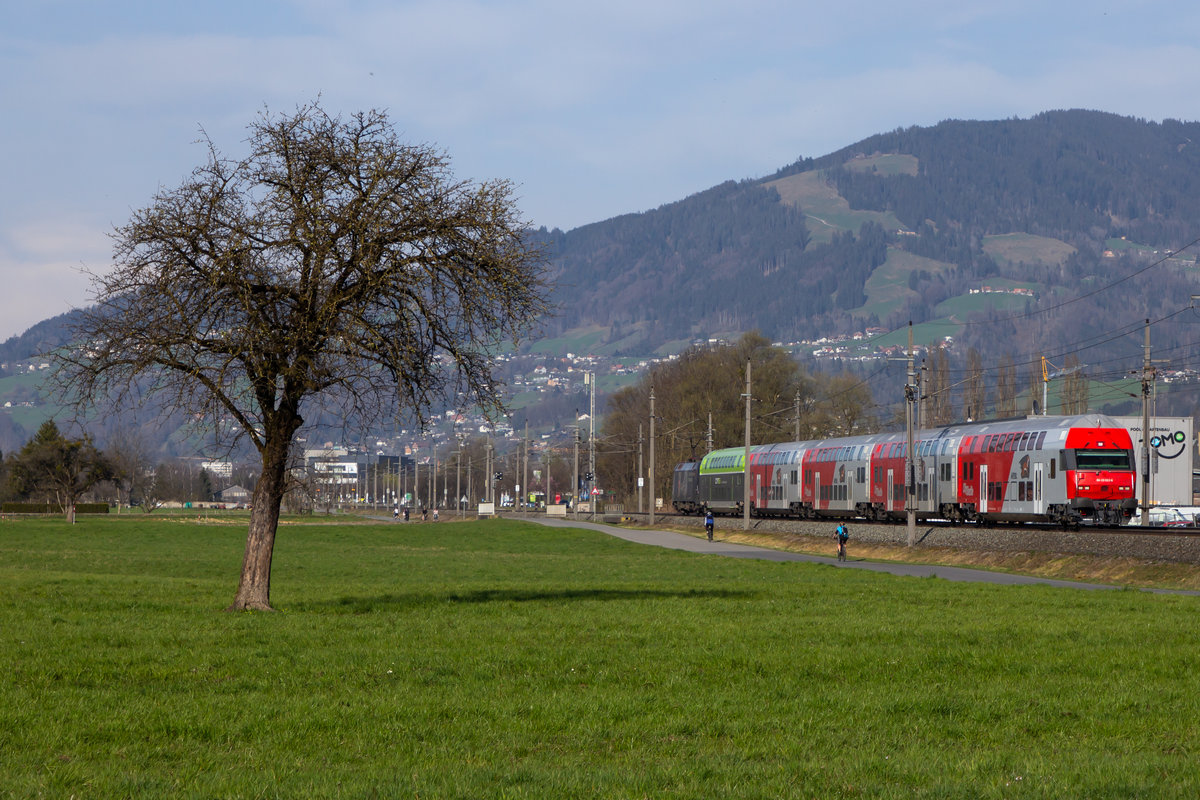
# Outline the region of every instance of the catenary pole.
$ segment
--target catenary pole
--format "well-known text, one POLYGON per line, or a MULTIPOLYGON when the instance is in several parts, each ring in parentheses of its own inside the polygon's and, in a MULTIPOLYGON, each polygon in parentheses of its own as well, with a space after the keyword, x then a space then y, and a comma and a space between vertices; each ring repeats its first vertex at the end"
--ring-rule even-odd
POLYGON ((590 497, 591 519, 594 523, 597 515, 597 496, 595 489, 597 485, 595 457, 595 400, 596 382, 595 373, 587 373, 590 386, 589 399, 589 461, 590 487, 592 491, 590 497))
POLYGON ((1145 319, 1144 361, 1142 379, 1142 442, 1141 465, 1142 469, 1141 494, 1142 503, 1141 516, 1141 526, 1150 527, 1150 492, 1151 484, 1150 433, 1149 410, 1150 391, 1153 378, 1150 354, 1150 319, 1145 319))
MULTIPOLYGON (((643 448, 644 442, 642 432, 642 425, 639 423, 638 436, 638 465, 637 469, 638 487, 638 514, 644 513, 643 498, 643 479, 645 475, 643 459, 643 448)), ((652 412, 651 417, 654 417, 652 412)))
POLYGON ((654 525, 655 495, 655 396, 653 387, 651 387, 650 396, 649 447, 649 477, 650 489, 648 525, 654 525))
POLYGON ((905 387, 906 403, 906 423, 907 445, 905 470, 906 480, 905 500, 906 506, 907 544, 910 548, 916 544, 915 471, 916 460, 914 456, 914 408, 916 400, 913 337, 913 328, 910 320, 908 334, 908 362, 907 383, 905 387))
POLYGON ((744 471, 743 524, 746 531, 750 530, 750 505, 751 499, 750 476, 751 416, 751 360, 747 359, 746 371, 745 404, 744 471))

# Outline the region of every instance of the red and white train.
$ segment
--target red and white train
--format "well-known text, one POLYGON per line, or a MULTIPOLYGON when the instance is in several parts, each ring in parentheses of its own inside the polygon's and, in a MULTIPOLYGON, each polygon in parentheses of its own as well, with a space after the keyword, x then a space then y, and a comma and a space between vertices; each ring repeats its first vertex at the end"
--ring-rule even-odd
MULTIPOLYGON (((918 519, 989 522, 1121 523, 1135 511, 1135 457, 1130 432, 1105 415, 1089 414, 1074 416, 1035 416, 922 430, 915 435, 913 453, 913 501, 918 519)), ((751 447, 749 471, 745 469, 746 448, 715 450, 701 460, 678 464, 673 475, 673 506, 679 513, 743 513, 745 475, 750 478, 750 514, 757 516, 825 517, 904 520, 906 516, 908 450, 905 433, 889 433, 751 447)))

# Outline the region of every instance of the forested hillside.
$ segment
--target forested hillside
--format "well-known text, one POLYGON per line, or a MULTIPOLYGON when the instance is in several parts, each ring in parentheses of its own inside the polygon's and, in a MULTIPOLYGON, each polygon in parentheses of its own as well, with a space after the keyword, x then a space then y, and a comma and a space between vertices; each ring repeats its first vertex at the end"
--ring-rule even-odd
MULTIPOLYGON (((649 352, 666 342, 759 330, 772 339, 787 340, 944 318, 966 323, 968 315, 948 313, 945 304, 1000 278, 1023 283, 1036 296, 1029 308, 1075 298, 1143 267, 1166 251, 1182 249, 1200 235, 1200 123, 1150 122, 1093 111, 1057 111, 1027 119, 990 122, 956 121, 880 134, 819 159, 803 159, 760 181, 730 182, 650 212, 623 216, 567 232, 544 233, 552 249, 563 312, 550 328, 553 333, 583 324, 609 326, 621 350, 649 352), (1015 234, 1041 247, 1013 248, 1015 234)), ((1073 302, 1068 312, 1040 317, 1038 327, 1016 324, 973 331, 969 325, 954 331, 995 359, 1002 347, 1029 350, 1095 335, 1113 323, 1155 317, 1163 297, 1186 297, 1195 290, 1195 252, 1188 250, 1152 273, 1153 292, 1142 282, 1073 302)), ((985 307, 971 317, 981 322, 990 316, 985 307)))

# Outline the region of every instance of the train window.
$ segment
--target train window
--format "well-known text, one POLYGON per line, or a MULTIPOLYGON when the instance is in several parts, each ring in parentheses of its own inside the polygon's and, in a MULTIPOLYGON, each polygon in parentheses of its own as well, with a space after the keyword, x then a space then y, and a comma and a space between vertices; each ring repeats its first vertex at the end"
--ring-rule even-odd
POLYGON ((856 475, 857 483, 861 484, 865 483, 866 479, 866 467, 858 467, 856 471, 856 475))
POLYGON ((1054 479, 1056 475, 1056 459, 1051 458, 1049 462, 1049 478, 1054 479))
POLYGON ((1076 455, 1076 464, 1078 469, 1084 469, 1103 470, 1107 469, 1118 470, 1131 470, 1129 451, 1120 450, 1077 450, 1076 455))
POLYGON ((1036 449, 1040 450, 1043 449, 1046 433, 1045 431, 1041 431, 1039 435, 1036 445, 1036 449))
POLYGON ((792 470, 790 477, 790 483, 794 486, 798 484, 798 470, 792 470))

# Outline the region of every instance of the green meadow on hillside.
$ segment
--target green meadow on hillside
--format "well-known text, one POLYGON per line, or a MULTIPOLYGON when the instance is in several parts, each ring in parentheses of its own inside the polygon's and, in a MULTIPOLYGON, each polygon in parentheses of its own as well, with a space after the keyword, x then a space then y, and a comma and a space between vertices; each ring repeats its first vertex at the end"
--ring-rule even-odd
POLYGON ((835 188, 827 184, 823 174, 818 171, 810 171, 767 182, 764 186, 778 191, 782 201, 792 205, 798 205, 808 219, 807 226, 813 243, 828 243, 835 232, 846 231, 857 232, 865 221, 875 221, 891 232, 903 227, 892 212, 859 211, 851 209, 847 201, 839 195, 835 188))
POLYGON ((808 564, 759 562, 646 548, 592 532, 507 521, 425 524, 340 524, 290 520, 281 528, 274 560, 273 613, 229 614, 242 552, 245 520, 128 517, 87 520, 71 527, 54 520, 0 520, 0 797, 1019 797, 1058 798, 1195 797, 1200 790, 1200 673, 1195 668, 1198 598, 1134 592, 955 584, 808 564))

